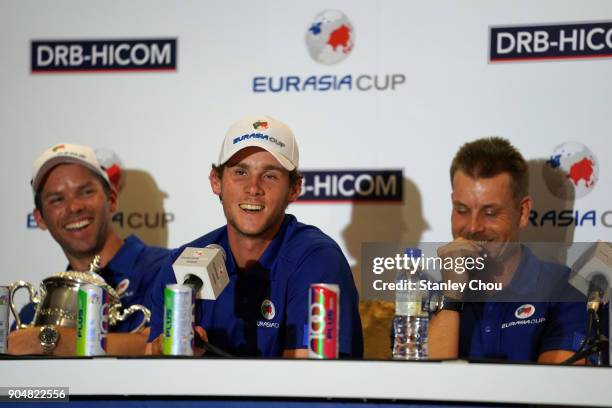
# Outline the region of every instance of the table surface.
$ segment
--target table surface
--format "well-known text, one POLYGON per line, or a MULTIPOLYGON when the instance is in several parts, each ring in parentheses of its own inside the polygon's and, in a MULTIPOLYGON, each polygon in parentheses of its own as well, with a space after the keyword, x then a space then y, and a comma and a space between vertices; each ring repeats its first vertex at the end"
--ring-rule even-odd
POLYGON ((0 385, 14 387, 37 386, 68 386, 70 395, 119 396, 240 397, 383 399, 460 402, 528 403, 537 404, 599 406, 612 406, 612 367, 568 367, 536 365, 467 363, 462 361, 442 362, 370 361, 343 361, 232 359, 107 358, 64 359, 48 358, 24 358, 0 360, 0 385))

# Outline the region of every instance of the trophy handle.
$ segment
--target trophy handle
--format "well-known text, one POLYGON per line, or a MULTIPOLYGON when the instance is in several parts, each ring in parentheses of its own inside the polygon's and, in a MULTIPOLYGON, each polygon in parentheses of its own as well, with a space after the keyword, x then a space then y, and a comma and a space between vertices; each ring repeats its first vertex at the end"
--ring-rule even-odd
POLYGON ((133 305, 123 310, 121 314, 116 308, 113 314, 114 315, 111 319, 111 325, 117 324, 116 322, 125 320, 128 317, 134 313, 139 311, 143 313, 143 319, 137 327, 130 332, 135 333, 142 330, 146 324, 150 322, 151 313, 149 309, 144 306, 140 305, 133 305))
POLYGON ((19 289, 26 288, 28 289, 30 302, 34 303, 36 306, 40 301, 40 297, 36 295, 36 291, 31 283, 24 281, 17 281, 9 285, 9 296, 10 308, 13 315, 15 319, 16 329, 23 329, 31 326, 27 324, 22 324, 21 320, 15 306, 14 301, 14 295, 19 289))

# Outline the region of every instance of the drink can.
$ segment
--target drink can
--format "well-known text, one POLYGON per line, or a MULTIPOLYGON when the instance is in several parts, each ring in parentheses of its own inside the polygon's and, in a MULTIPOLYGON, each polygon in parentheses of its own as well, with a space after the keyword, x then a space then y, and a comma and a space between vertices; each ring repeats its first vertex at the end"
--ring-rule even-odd
POLYGON ((194 320, 195 294, 193 289, 190 285, 172 284, 167 284, 164 293, 164 316, 162 353, 165 355, 173 355, 194 356, 194 320))
POLYGON ((109 301, 108 294, 102 287, 91 284, 85 284, 80 287, 78 292, 77 305, 76 356, 97 356, 106 354, 109 310, 109 301))
POLYGON ((338 358, 339 343, 338 340, 338 332, 340 315, 339 306, 340 289, 338 285, 334 284, 312 284, 309 289, 309 334, 308 357, 316 359, 334 359, 338 358))
POLYGON ((0 286, 0 353, 4 353, 4 354, 8 352, 7 345, 7 340, 9 329, 9 288, 4 286, 0 286))

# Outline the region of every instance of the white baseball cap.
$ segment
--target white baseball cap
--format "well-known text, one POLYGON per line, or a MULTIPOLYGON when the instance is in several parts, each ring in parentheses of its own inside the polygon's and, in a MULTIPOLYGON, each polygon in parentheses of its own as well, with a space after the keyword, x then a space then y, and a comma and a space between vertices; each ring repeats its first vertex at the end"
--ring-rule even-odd
POLYGON ((35 195, 41 182, 46 174, 54 167, 60 164, 77 164, 85 166, 96 174, 100 175, 110 186, 111 184, 106 172, 99 162, 93 150, 87 146, 65 143, 53 146, 44 152, 34 161, 32 174, 31 185, 35 195))
POLYGON ((296 169, 299 164, 299 150, 293 133, 287 125, 275 119, 268 116, 249 116, 242 119, 232 125, 226 133, 221 149, 217 165, 220 166, 227 162, 233 155, 244 148, 253 146, 262 148, 274 156, 283 167, 289 171, 296 169))

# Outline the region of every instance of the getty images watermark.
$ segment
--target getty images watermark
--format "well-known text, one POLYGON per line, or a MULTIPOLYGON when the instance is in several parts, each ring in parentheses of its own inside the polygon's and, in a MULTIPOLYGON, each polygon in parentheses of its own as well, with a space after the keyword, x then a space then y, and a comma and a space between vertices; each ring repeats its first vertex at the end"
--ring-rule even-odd
POLYGON ((361 298, 365 300, 395 301, 396 293, 403 291, 422 291, 451 293, 465 301, 521 302, 530 301, 582 301, 581 292, 573 287, 588 287, 588 283, 571 268, 576 260, 588 250, 590 243, 530 243, 515 242, 507 243, 473 242, 466 246, 456 245, 450 250, 448 242, 420 242, 416 244, 363 243, 360 260, 361 278, 361 298), (413 252, 411 256, 405 253, 406 248, 418 248, 421 252, 413 252))
POLYGON ((465 279, 460 275, 484 271, 488 254, 484 253, 477 256, 460 256, 454 257, 426 256, 422 254, 417 258, 404 253, 386 257, 379 256, 372 259, 372 274, 381 275, 386 272, 397 272, 404 271, 412 277, 416 276, 418 270, 420 279, 409 279, 396 276, 394 280, 390 282, 383 279, 374 279, 371 284, 375 291, 417 290, 438 291, 456 291, 465 292, 467 288, 472 291, 503 291, 503 285, 499 282, 490 282, 480 279, 465 279), (459 276, 454 279, 448 279, 440 281, 434 281, 427 278, 428 271, 441 271, 446 270, 459 276))

